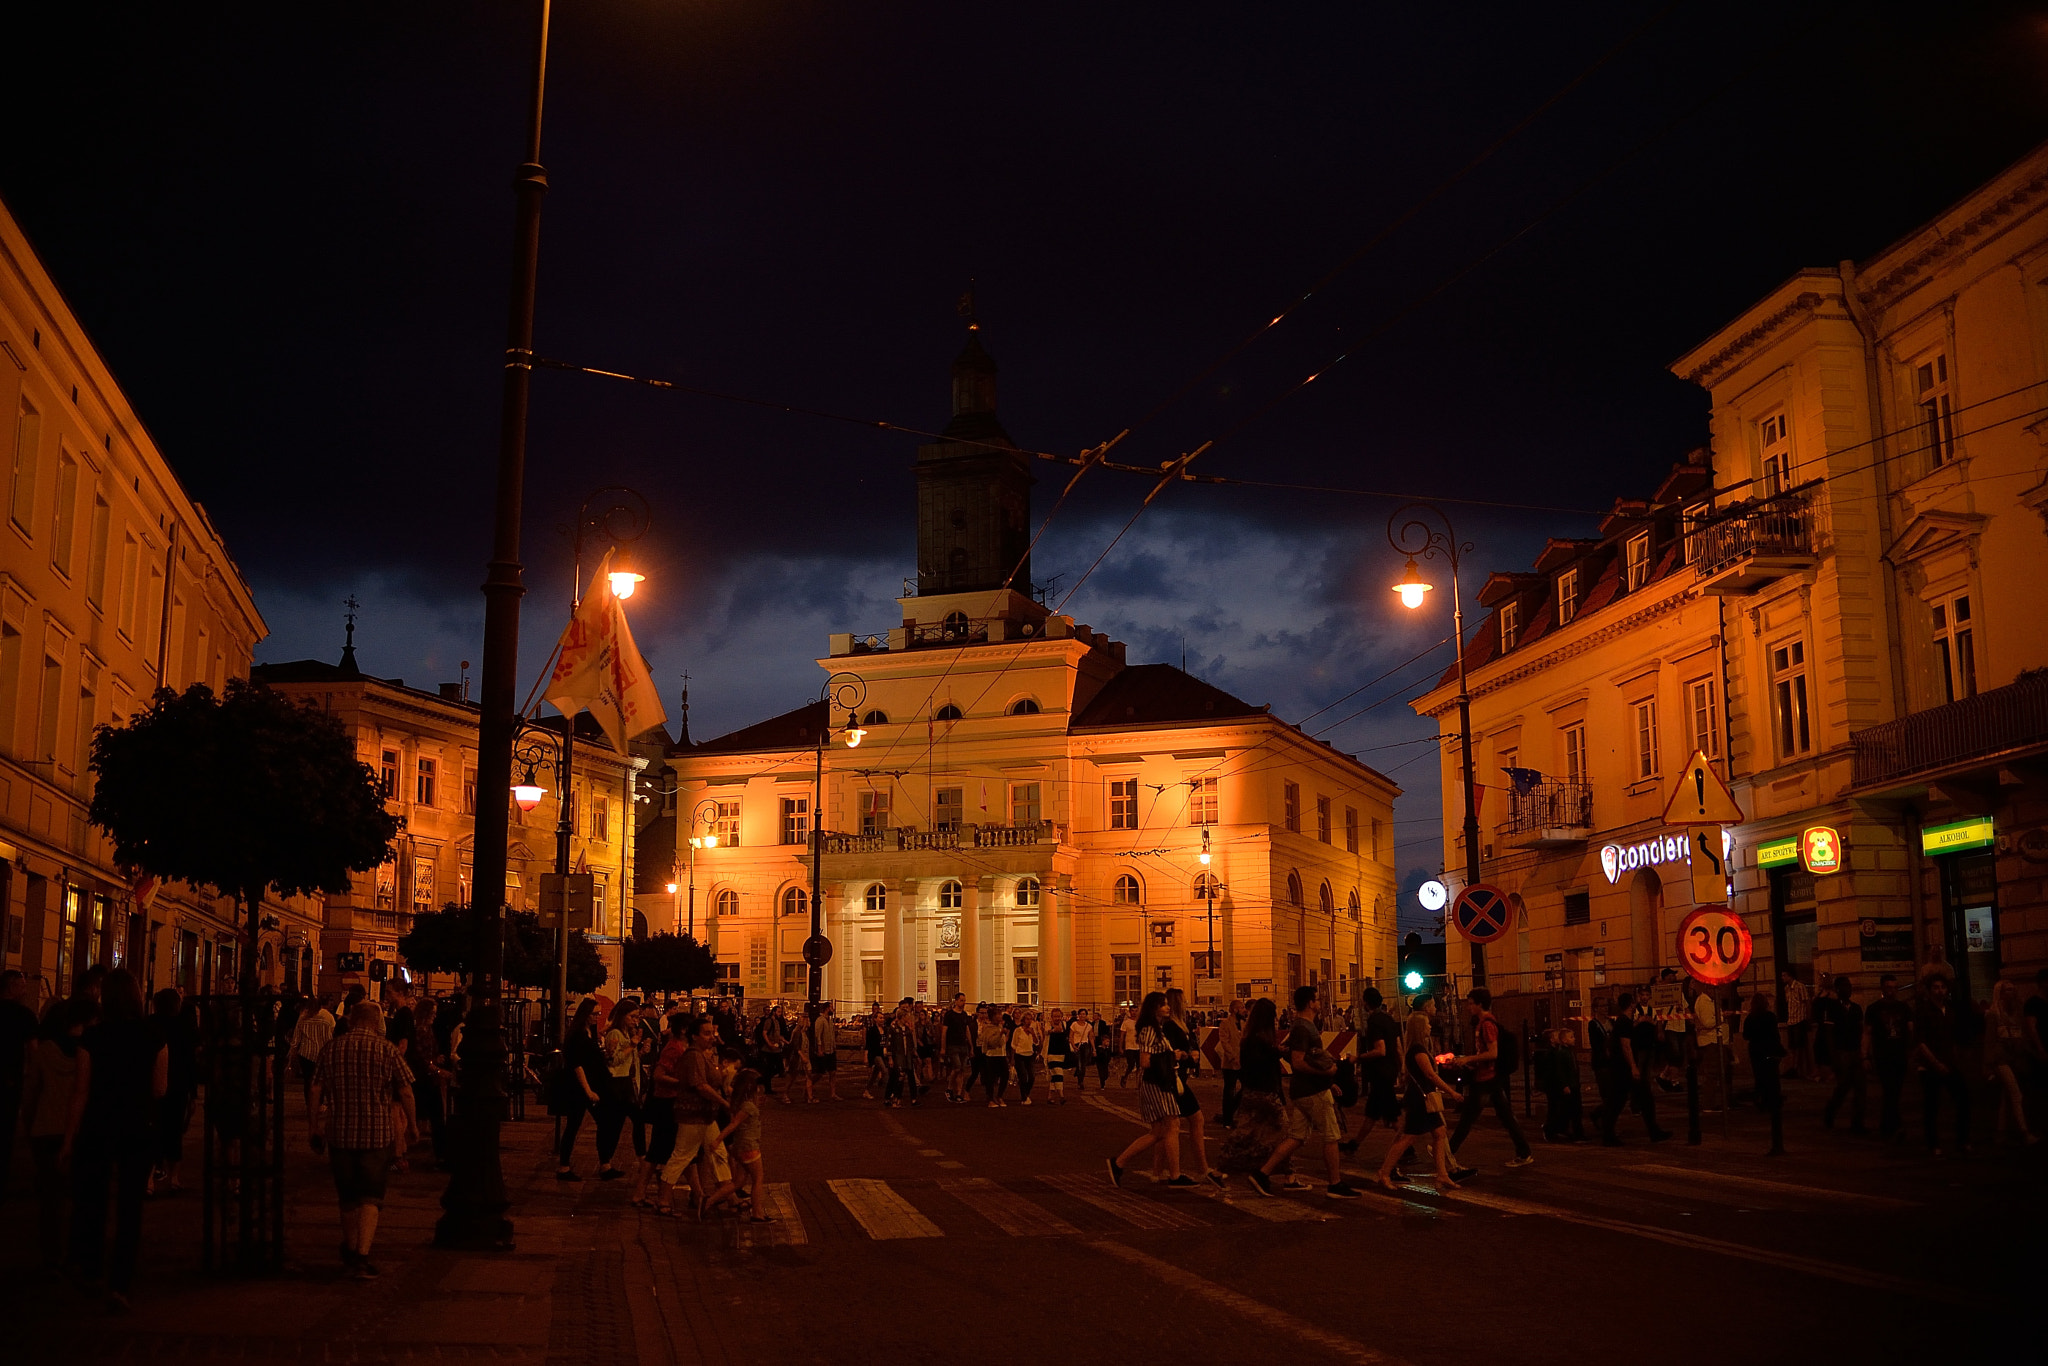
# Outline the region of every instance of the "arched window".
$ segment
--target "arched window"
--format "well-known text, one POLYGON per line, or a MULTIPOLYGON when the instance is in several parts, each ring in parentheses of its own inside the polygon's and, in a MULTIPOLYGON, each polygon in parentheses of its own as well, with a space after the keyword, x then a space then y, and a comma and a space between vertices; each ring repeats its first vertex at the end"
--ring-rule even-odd
POLYGON ((1027 697, 1014 702, 1008 710, 1008 714, 1015 716, 1020 715, 1033 715, 1040 714, 1041 708, 1038 702, 1034 699, 1027 697))
POLYGON ((1290 871, 1287 878, 1287 899, 1289 904, 1296 907, 1304 906, 1304 896, 1302 882, 1297 872, 1290 871))
POLYGON ((1349 894, 1348 903, 1348 914, 1350 919, 1358 922, 1361 918, 1361 903, 1358 891, 1354 887, 1349 894))
POLYGON ((632 934, 635 939, 643 940, 648 937, 649 927, 645 914, 637 910, 633 913, 632 934))
POLYGON ((866 890, 864 904, 867 912, 881 912, 886 910, 888 897, 886 885, 878 882, 869 885, 866 890))
POLYGON ((1015 905, 1020 908, 1034 908, 1040 905, 1041 885, 1038 879, 1030 877, 1019 879, 1015 889, 1015 905))
POLYGON ((963 714, 960 708, 953 704, 949 703, 940 707, 935 714, 934 719, 938 721, 956 721, 962 719, 963 714))
POLYGON ((1114 903, 1120 905, 1135 906, 1143 904, 1142 887, 1137 878, 1129 873, 1118 877, 1114 884, 1113 897, 1114 903))
POLYGON ((1319 909, 1322 913, 1334 915, 1335 910, 1335 902, 1333 890, 1329 882, 1325 880, 1319 886, 1319 909))
POLYGON ((863 718, 863 724, 868 726, 883 725, 888 724, 889 720, 887 713, 878 709, 867 711, 863 718))
MULTIPOLYGON (((961 639, 968 633, 969 621, 965 613, 956 611, 946 615, 942 623, 942 629, 945 639, 961 639)), ((958 567, 964 569, 965 551, 954 552, 959 558, 958 567)))
POLYGON ((739 912, 739 898, 737 892, 727 888, 717 893, 715 901, 716 911, 719 916, 737 916, 739 912))
POLYGON ((807 889, 797 886, 793 886, 786 889, 781 898, 781 908, 783 916, 803 916, 808 914, 809 902, 807 889))
POLYGON ((1213 875, 1205 872, 1197 875, 1193 885, 1193 895, 1196 901, 1205 902, 1220 896, 1221 892, 1220 885, 1213 875))
POLYGON ((948 880, 941 884, 939 892, 939 902, 941 909, 952 910, 962 909, 964 902, 964 894, 962 884, 956 880, 948 880))

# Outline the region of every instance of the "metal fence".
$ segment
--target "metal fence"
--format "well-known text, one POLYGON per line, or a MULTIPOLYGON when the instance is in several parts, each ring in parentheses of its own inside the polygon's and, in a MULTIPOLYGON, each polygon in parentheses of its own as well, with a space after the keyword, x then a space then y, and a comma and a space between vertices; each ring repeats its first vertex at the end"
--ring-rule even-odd
POLYGON ((1912 774, 2048 742, 2048 671, 2023 676, 2014 683, 1852 733, 1852 783, 1857 786, 1887 782, 1912 774))
POLYGON ((1514 834, 1549 829, 1585 829, 1591 827, 1592 801, 1592 785, 1586 781, 1544 780, 1524 791, 1511 789, 1508 794, 1508 818, 1500 825, 1500 834, 1514 834))
POLYGON ((1804 492, 1787 492, 1760 500, 1746 508, 1723 515, 1691 532, 1693 559, 1700 573, 1707 576, 1730 564, 1753 555, 1811 555, 1814 540, 1812 502, 1804 492))
POLYGON ((212 1271, 273 1272, 282 1269, 284 1253, 284 1158, 289 1039, 280 1027, 279 1000, 264 996, 216 995, 195 998, 199 1023, 199 1074, 204 1084, 202 1139, 202 1264, 212 1271))

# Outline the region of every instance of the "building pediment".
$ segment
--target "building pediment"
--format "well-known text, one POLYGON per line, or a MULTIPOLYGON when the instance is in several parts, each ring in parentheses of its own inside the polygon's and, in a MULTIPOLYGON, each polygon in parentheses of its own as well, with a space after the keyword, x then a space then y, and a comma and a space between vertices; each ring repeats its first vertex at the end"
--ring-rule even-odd
POLYGON ((1966 546, 1974 559, 1976 541, 1987 518, 1980 514, 1945 511, 1928 511, 1916 516, 1885 553, 1884 559, 1901 568, 1953 549, 1966 546))

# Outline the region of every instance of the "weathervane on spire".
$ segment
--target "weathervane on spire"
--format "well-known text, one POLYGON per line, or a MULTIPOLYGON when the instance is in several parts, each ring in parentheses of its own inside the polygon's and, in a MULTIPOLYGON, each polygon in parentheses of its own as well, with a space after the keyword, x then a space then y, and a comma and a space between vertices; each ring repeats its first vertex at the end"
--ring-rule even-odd
POLYGON ((353 633, 360 604, 352 593, 344 602, 345 612, 345 646, 340 667, 351 672, 358 669, 353 646, 353 633))
POLYGON ((967 320, 970 329, 978 330, 978 316, 975 291, 976 281, 971 276, 967 289, 960 298, 957 305, 958 315, 967 320))

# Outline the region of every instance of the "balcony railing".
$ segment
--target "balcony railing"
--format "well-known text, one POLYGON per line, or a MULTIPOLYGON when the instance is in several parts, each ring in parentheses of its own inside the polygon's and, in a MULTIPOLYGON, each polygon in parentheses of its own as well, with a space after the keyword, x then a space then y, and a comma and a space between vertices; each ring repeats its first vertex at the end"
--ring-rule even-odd
POLYGON ((2032 746, 2048 744, 2048 671, 2042 671, 1970 698, 1939 706, 1852 733, 1852 781, 1857 788, 1896 781, 1914 774, 1953 767, 2032 746))
POLYGON ((1514 847, 1582 842, 1592 825, 1592 786, 1587 781, 1545 780, 1525 791, 1509 790, 1507 794, 1508 815, 1498 828, 1504 843, 1514 847))
POLYGON ((867 854, 951 851, 963 848, 978 849, 1018 848, 1059 842, 1062 830, 1055 822, 1043 821, 1018 825, 966 824, 956 827, 923 830, 912 827, 895 827, 884 831, 858 834, 828 832, 824 837, 825 854, 867 854))
POLYGON ((1691 531, 1688 538, 1693 560, 1702 581, 1721 579, 1720 586, 1735 591, 1747 591, 1779 576, 1798 561, 1813 557, 1813 503, 1806 493, 1797 491, 1773 495, 1691 531), (1748 562, 1760 562, 1766 571, 1760 575, 1728 575, 1748 562))

